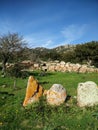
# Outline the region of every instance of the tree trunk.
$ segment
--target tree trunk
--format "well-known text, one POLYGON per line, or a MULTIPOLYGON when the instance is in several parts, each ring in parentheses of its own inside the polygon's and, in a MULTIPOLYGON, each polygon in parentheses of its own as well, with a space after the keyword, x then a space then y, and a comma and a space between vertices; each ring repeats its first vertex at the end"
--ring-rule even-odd
POLYGON ((6 65, 8 58, 7 60, 6 56, 2 62, 2 73, 5 77, 6 73, 6 65))
POLYGON ((5 77, 6 73, 6 63, 3 62, 2 65, 2 75, 4 75, 5 77))

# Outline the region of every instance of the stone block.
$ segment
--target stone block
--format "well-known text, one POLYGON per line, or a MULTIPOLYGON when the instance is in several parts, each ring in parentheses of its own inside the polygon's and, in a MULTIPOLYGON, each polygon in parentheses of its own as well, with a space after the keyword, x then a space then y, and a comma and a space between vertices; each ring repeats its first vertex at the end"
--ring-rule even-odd
POLYGON ((98 89, 97 84, 92 81, 86 81, 88 82, 80 83, 78 84, 77 93, 77 100, 78 106, 83 107, 88 106, 86 107, 97 105, 98 103, 98 89))
POLYGON ((63 103, 64 103, 65 100, 67 96, 65 88, 60 84, 53 84, 51 88, 47 91, 46 97, 48 104, 53 105, 59 105, 63 103))

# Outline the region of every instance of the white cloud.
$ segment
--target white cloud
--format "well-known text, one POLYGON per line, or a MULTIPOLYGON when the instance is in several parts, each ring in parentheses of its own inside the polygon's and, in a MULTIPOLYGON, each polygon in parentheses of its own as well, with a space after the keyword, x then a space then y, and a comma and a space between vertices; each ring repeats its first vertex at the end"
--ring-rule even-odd
POLYGON ((43 46, 44 47, 50 47, 53 42, 52 40, 48 40, 48 42, 47 40, 43 46))
POLYGON ((70 43, 75 42, 83 37, 87 30, 88 25, 84 24, 80 25, 80 26, 75 24, 71 24, 73 25, 70 25, 65 28, 61 31, 55 34, 52 33, 51 36, 49 33, 45 32, 39 32, 33 33, 29 35, 25 36, 26 39, 29 44, 29 47, 34 47, 32 48, 38 47, 42 47, 51 48, 56 47, 61 45, 70 44, 70 43))
POLYGON ((8 31, 13 32, 13 31, 23 35, 25 40, 27 41, 29 47, 35 48, 36 47, 42 47, 51 48, 66 44, 69 44, 73 42, 76 43, 76 41, 82 38, 85 34, 87 30, 89 25, 84 24, 80 25, 74 24, 68 26, 62 29, 61 32, 58 28, 56 31, 52 31, 51 28, 49 31, 49 28, 45 29, 34 29, 32 30, 33 26, 32 28, 30 28, 24 24, 21 23, 23 23, 22 21, 18 23, 17 23, 13 21, 5 19, 7 20, 4 21, 0 21, 0 34, 7 33, 8 31), (19 26, 22 25, 21 27, 19 26))
POLYGON ((86 32, 87 28, 87 25, 85 24, 81 25, 77 25, 74 24, 70 25, 65 28, 61 31, 62 34, 65 39, 63 42, 63 44, 68 44, 77 40, 83 37, 83 36, 86 32))
POLYGON ((27 42, 29 47, 33 48, 38 47, 44 47, 48 48, 52 46, 51 45, 53 44, 53 42, 50 38, 49 40, 49 37, 41 37, 43 38, 39 37, 38 36, 40 35, 29 34, 31 35, 27 35, 26 34, 25 39, 27 42))

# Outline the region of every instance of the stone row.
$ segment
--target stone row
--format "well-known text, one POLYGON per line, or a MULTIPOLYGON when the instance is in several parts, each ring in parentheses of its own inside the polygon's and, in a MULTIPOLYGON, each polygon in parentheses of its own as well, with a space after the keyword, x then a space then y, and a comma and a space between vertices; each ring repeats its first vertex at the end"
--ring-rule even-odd
MULTIPOLYGON (((54 84, 49 88, 51 89, 45 90, 43 88, 33 76, 30 76, 28 80, 26 91, 25 99, 24 100, 23 105, 24 107, 35 102, 38 102, 41 96, 46 96, 46 100, 48 104, 53 105, 57 105, 57 106, 65 102, 67 98, 67 94, 68 95, 66 91, 65 87, 64 87, 60 84, 54 84)), ((77 105, 80 107, 88 107, 96 105, 98 105, 98 88, 96 83, 92 81, 85 81, 87 82, 80 83, 78 84, 77 91, 76 99, 77 101, 77 105)))
POLYGON ((86 65, 77 64, 79 63, 75 64, 71 63, 70 62, 66 63, 63 61, 59 62, 61 63, 49 62, 47 62, 40 65, 41 64, 34 64, 33 69, 40 69, 46 71, 50 71, 55 72, 55 71, 59 72, 57 71, 64 72, 75 72, 79 73, 94 72, 98 72, 98 68, 96 68, 93 66, 89 66, 85 64, 86 65))

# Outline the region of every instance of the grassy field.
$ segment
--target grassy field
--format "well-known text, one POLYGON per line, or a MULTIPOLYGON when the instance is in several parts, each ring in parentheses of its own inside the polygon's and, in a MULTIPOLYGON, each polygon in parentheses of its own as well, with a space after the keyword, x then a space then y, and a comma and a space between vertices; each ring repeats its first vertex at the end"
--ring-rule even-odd
POLYGON ((49 106, 46 102, 45 97, 42 97, 39 102, 31 105, 25 108, 22 105, 25 96, 25 92, 27 83, 28 77, 25 79, 17 79, 16 83, 17 87, 16 89, 13 89, 14 78, 8 77, 4 78, 0 77, 0 130, 98 130, 98 106, 96 106, 88 108, 80 108, 77 106, 77 102, 75 97, 76 95, 78 83, 88 81, 93 81, 98 84, 98 74, 94 73, 83 74, 71 73, 64 73, 58 72, 52 73, 48 73, 47 72, 45 76, 39 76, 39 72, 33 72, 29 75, 34 75, 38 80, 43 87, 45 89, 49 89, 54 83, 58 83, 63 85, 65 87, 67 91, 68 97, 64 104, 63 104, 59 106, 49 106))

